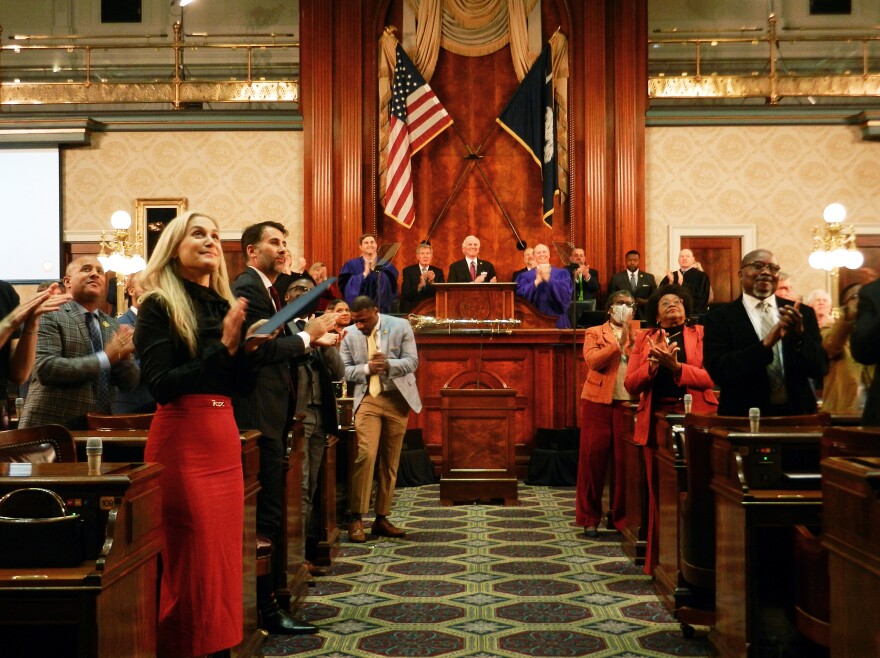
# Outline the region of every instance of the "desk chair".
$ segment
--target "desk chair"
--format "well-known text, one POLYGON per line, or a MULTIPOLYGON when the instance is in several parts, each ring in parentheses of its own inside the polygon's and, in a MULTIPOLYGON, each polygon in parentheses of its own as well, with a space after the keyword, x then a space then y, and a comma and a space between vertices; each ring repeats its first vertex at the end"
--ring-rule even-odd
POLYGON ((61 425, 47 425, 4 431, 0 433, 0 462, 35 463, 58 462, 72 463, 77 461, 74 441, 69 431, 61 425))

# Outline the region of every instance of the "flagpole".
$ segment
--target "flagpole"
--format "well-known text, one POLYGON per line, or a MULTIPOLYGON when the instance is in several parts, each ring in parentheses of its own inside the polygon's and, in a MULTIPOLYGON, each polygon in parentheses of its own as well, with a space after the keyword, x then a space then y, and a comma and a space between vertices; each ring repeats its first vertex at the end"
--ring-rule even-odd
MULTIPOLYGON (((453 123, 453 128, 456 134, 469 152, 468 158, 474 162, 482 178, 488 187, 495 201, 517 240, 516 246, 518 250, 524 251, 527 245, 521 238, 508 214, 504 208, 494 188, 485 173, 479 161, 483 156, 471 150, 471 147, 466 143, 457 126, 453 123)), ((498 124, 492 124, 497 126, 498 124)))
POLYGON ((430 228, 425 240, 429 240, 437 226, 445 215, 460 188, 463 183, 466 176, 473 167, 478 158, 481 151, 495 131, 497 124, 493 123, 491 130, 489 132, 478 146, 476 151, 472 151, 469 146, 465 143, 461 135, 458 131, 457 125, 453 123, 453 127, 469 152, 464 158, 467 162, 467 166, 462 170, 457 179, 453 189, 430 228))

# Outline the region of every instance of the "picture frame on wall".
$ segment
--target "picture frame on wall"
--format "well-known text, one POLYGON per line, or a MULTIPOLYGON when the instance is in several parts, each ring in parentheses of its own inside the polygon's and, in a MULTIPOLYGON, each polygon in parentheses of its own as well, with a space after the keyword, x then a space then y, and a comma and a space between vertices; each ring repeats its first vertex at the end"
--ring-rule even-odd
POLYGON ((186 198, 144 198, 136 200, 136 219, 137 225, 144 237, 144 257, 149 260, 151 253, 168 222, 180 214, 187 211, 188 203, 186 198))

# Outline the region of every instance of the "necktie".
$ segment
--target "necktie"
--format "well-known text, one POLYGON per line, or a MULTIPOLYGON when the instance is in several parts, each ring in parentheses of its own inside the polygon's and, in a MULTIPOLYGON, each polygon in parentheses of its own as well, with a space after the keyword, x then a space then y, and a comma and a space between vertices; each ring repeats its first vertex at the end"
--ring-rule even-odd
POLYGON ((473 282, 476 278, 476 268, 475 261, 471 261, 470 264, 470 273, 471 279, 473 282))
MULTIPOLYGON (((107 414, 111 413, 111 409, 109 383, 108 373, 102 369, 97 382, 96 399, 96 411, 107 414)), ((85 318, 94 352, 96 354, 104 349, 97 315, 87 312, 85 318)))
POLYGON ((630 279, 631 289, 633 293, 635 293, 637 288, 636 272, 631 272, 630 275, 630 279))
POLYGON ((579 270, 576 276, 577 300, 580 301, 584 301, 584 286, 583 275, 579 270))
POLYGON ((274 305, 276 311, 281 310, 281 300, 278 292, 274 285, 270 285, 268 289, 274 305))
MULTIPOLYGON (((785 387, 785 383, 780 352, 781 348, 781 342, 777 342, 773 348, 773 361, 767 367, 768 378, 770 386, 770 401, 774 404, 785 404, 787 397, 785 387)), ((767 336, 775 325, 775 321, 772 313, 770 304, 765 301, 761 301, 758 306, 761 316, 761 339, 767 336)))
MULTIPOLYGON (((369 377, 369 394, 377 398, 381 393, 382 389, 380 377, 378 374, 374 374, 369 377)), ((372 358, 378 349, 375 336, 376 332, 374 327, 373 333, 372 331, 367 340, 368 346, 368 359, 372 358)))

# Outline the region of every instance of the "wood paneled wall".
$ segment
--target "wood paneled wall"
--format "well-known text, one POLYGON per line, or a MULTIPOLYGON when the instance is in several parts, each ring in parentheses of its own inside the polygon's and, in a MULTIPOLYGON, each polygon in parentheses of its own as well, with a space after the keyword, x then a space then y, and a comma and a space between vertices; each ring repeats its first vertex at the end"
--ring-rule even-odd
MULTIPOLYGON (((402 241, 403 248, 396 262, 399 268, 413 261, 414 245, 425 236, 463 164, 464 146, 450 129, 416 157, 417 224, 408 231, 381 214, 376 175, 377 110, 376 87, 378 38, 386 25, 400 26, 402 0, 301 0, 301 104, 304 120, 304 252, 322 255, 336 272, 345 260, 358 254, 357 237, 362 231, 377 229, 382 242, 402 241)), ((632 247, 644 251, 644 114, 646 99, 646 0, 541 0, 545 38, 559 26, 570 40, 570 205, 557 210, 552 231, 521 210, 528 202, 512 196, 504 202, 515 226, 529 244, 569 238, 586 247, 591 265, 599 270, 603 288, 612 272, 623 268, 623 254, 632 247)), ((490 127, 485 120, 496 117, 517 84, 511 66, 504 73, 507 50, 468 62, 444 52, 433 82, 459 125, 466 142, 475 146, 490 127), (444 79, 443 66, 457 67, 454 81, 444 79)), ((439 265, 459 259, 461 238, 475 231, 484 243, 483 253, 504 277, 519 266, 521 255, 513 247, 513 234, 480 176, 472 172, 462 196, 432 237, 439 265)), ((504 175, 504 159, 517 152, 496 135, 496 164, 488 177, 505 195, 518 190, 527 195, 537 176, 524 178, 517 163, 507 164, 509 182, 504 175)))

